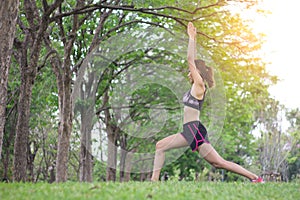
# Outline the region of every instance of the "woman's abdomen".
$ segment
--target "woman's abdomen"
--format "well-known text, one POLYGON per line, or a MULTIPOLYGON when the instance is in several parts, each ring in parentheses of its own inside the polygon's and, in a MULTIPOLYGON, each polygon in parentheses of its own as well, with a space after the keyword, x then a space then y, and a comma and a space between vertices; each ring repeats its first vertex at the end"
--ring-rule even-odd
POLYGON ((184 117, 183 122, 184 124, 188 122, 198 120, 199 122, 200 117, 199 119, 200 115, 200 111, 190 107, 186 106, 184 106, 184 117))

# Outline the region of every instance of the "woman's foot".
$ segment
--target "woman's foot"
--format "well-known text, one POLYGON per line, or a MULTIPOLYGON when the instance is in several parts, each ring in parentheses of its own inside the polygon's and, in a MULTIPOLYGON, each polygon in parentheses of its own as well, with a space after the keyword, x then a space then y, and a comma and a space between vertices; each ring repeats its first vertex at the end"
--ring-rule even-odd
POLYGON ((262 177, 258 177, 258 178, 250 181, 253 183, 264 183, 264 181, 262 177))

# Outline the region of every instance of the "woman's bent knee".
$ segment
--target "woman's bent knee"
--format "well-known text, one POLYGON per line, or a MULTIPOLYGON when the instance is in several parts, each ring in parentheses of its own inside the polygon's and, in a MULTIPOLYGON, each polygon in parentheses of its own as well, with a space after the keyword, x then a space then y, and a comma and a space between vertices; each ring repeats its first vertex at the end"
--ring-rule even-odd
POLYGON ((212 162, 211 165, 218 169, 224 169, 225 167, 225 162, 227 161, 223 160, 218 160, 220 161, 212 162))
POLYGON ((163 150, 165 147, 165 145, 163 141, 161 140, 157 142, 156 145, 156 150, 163 150))

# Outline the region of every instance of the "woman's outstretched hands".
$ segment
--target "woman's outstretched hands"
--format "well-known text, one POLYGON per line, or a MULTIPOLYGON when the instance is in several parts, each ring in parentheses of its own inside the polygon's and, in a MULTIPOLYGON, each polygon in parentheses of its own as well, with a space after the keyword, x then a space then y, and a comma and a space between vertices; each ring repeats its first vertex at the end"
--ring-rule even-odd
POLYGON ((196 35, 197 33, 196 29, 193 24, 194 23, 190 22, 188 23, 187 32, 188 34, 191 39, 195 40, 196 35))

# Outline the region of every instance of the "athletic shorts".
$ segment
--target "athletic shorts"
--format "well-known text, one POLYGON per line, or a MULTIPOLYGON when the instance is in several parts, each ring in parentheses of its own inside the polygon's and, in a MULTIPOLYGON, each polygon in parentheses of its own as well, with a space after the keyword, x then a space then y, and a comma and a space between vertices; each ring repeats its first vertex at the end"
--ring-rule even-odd
POLYGON ((204 143, 209 143, 207 132, 207 131, 203 124, 199 121, 192 121, 183 125, 183 132, 181 133, 184 138, 185 138, 193 152, 199 149, 197 148, 204 143))

